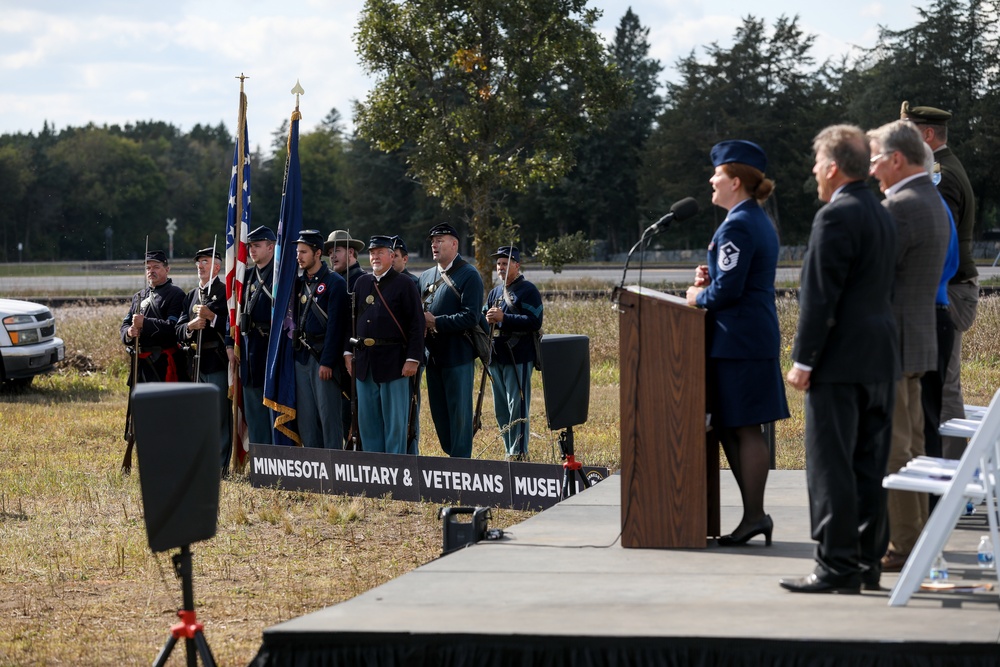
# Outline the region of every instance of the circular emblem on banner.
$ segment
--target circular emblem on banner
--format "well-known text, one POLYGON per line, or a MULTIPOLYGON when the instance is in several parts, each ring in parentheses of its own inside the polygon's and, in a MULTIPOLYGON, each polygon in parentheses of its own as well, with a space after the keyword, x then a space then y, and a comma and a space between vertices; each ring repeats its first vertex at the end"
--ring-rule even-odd
POLYGON ((373 295, 368 295, 365 300, 367 304, 371 305, 373 304, 375 299, 373 295))
POLYGON ((325 291, 326 287, 326 283, 321 283, 317 285, 316 289, 316 293, 317 295, 321 294, 325 291))

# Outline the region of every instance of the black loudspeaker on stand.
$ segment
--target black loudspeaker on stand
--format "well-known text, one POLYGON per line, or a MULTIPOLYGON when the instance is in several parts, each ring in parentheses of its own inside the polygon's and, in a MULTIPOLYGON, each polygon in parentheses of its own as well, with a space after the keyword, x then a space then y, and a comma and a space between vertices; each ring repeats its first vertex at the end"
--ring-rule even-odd
POLYGON ((545 334, 541 340, 543 391, 549 430, 561 430, 559 440, 563 461, 562 499, 576 494, 576 481, 584 488, 589 488, 590 484, 582 470, 583 463, 575 459, 572 427, 587 422, 589 406, 590 375, 589 338, 583 335, 545 334))
POLYGON ((205 667, 215 667, 215 661, 194 610, 193 569, 190 544, 213 537, 217 529, 221 467, 218 387, 208 384, 184 383, 149 383, 138 385, 133 396, 133 409, 144 516, 150 549, 156 553, 179 547, 180 553, 171 556, 175 572, 182 582, 183 608, 177 612, 181 621, 171 627, 171 634, 153 667, 164 666, 178 639, 185 638, 187 666, 196 667, 199 654, 205 667))

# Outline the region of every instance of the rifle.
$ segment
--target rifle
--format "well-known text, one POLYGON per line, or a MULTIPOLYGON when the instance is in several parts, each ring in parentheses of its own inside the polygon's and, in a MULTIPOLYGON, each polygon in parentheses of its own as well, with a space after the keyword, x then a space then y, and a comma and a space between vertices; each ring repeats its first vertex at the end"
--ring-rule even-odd
MULTIPOLYGON (((483 365, 483 372, 480 383, 479 391, 476 404, 476 409, 473 418, 473 436, 481 429, 482 407, 484 396, 489 363, 483 365)), ((490 352, 490 362, 492 359, 492 345, 496 327, 496 323, 490 324, 489 335, 489 339, 491 343, 490 352)), ((509 245, 508 264, 508 273, 509 271, 509 264, 511 260, 513 251, 513 242, 509 245)), ((503 280, 503 290, 506 291, 506 282, 507 278, 505 273, 503 280)), ((487 311, 489 305, 487 302, 487 311)))
MULTIPOLYGON (((198 329, 195 355, 194 376, 193 380, 196 384, 200 382, 200 370, 202 351, 202 345, 204 328, 198 329)), ((207 286, 210 290, 213 281, 215 277, 212 273, 216 259, 217 234, 213 239, 213 246, 212 255, 210 259, 211 265, 207 286)), ((198 296, 199 306, 205 305, 204 296, 199 285, 198 292, 198 296)))
MULTIPOLYGON (((139 337, 136 337, 133 345, 131 365, 131 381, 127 403, 125 438, 127 444, 121 467, 122 474, 127 475, 131 473, 132 453, 135 442, 135 437, 132 410, 132 400, 134 389, 138 381, 139 365, 139 337)), ((148 253, 148 237, 147 235, 143 267, 143 279, 145 283, 145 258, 148 253)), ((142 305, 140 300, 140 314, 142 305)))
MULTIPOLYGON (((358 404, 356 382, 356 368, 354 368, 350 380, 350 394, 349 398, 351 415, 351 423, 347 441, 344 448, 351 451, 361 451, 362 447, 358 419, 358 404)), ((357 337, 356 296, 356 292, 349 292, 351 303, 352 333, 352 340, 357 337)))
POLYGON ((410 378, 410 392, 411 392, 408 416, 407 437, 407 445, 415 439, 417 435, 418 411, 418 396, 419 388, 418 384, 419 372, 419 366, 416 374, 410 378))

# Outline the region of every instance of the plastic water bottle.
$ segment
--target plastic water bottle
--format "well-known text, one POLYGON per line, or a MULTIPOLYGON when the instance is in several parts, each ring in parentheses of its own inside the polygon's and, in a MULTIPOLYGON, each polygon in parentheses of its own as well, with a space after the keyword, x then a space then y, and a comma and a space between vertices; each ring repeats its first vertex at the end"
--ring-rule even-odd
POLYGON ((929 578, 933 581, 944 581, 948 580, 948 562, 944 559, 943 554, 939 554, 934 561, 929 572, 929 578))
POLYGON ((994 552, 992 542, 989 535, 983 535, 979 543, 977 558, 979 568, 990 569, 994 568, 994 552))
POLYGON ((975 506, 971 500, 967 500, 965 509, 964 516, 973 516, 976 512, 975 506))

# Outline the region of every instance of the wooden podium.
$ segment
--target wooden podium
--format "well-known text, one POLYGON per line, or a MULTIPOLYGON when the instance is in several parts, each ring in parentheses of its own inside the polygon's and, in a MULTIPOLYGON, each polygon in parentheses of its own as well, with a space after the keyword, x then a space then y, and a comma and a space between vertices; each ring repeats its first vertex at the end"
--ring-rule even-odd
POLYGON ((620 320, 620 373, 622 528, 622 545, 627 548, 706 547, 708 536, 719 536, 719 448, 716 438, 706 436, 705 311, 688 306, 686 300, 647 288, 629 287, 618 292, 620 320))

